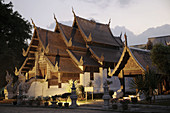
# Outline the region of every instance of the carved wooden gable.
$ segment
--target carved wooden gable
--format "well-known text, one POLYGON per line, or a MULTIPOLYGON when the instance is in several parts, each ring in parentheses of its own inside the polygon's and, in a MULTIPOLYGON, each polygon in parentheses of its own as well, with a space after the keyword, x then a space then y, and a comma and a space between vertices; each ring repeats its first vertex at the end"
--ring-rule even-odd
POLYGON ((124 70, 123 68, 124 72, 124 75, 135 75, 142 74, 142 71, 140 67, 137 63, 137 61, 135 61, 135 59, 130 56, 130 58, 129 59, 125 65, 124 70))

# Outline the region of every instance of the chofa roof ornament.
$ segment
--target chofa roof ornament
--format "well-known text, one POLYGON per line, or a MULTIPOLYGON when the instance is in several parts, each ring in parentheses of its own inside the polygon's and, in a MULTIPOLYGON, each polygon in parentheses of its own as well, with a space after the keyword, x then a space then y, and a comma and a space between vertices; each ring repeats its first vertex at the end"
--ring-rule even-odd
POLYGON ((73 6, 72 8, 72 12, 74 16, 76 16, 74 10, 73 6))
POLYGON ((31 19, 32 23, 34 27, 35 28, 36 28, 35 24, 32 18, 31 19))
POLYGON ((129 46, 127 44, 127 36, 125 32, 124 36, 125 40, 125 47, 129 46))
POLYGON ((110 26, 111 20, 111 19, 110 17, 108 24, 108 26, 110 26))

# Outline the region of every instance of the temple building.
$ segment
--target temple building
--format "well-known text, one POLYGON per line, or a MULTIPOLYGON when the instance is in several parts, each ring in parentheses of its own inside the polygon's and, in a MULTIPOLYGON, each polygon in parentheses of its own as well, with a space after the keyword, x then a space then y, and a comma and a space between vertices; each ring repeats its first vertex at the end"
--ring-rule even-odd
POLYGON ((51 31, 37 27, 33 22, 34 27, 34 31, 32 39, 27 50, 23 50, 23 56, 26 58, 20 69, 15 71, 15 75, 24 74, 26 81, 24 82, 29 83, 29 87, 26 93, 30 96, 44 96, 49 95, 62 94, 68 91, 68 80, 78 80, 78 85, 88 86, 91 81, 94 88, 94 92, 97 93, 103 92, 103 83, 107 81, 112 81, 114 87, 110 87, 110 90, 116 90, 120 88, 120 85, 118 77, 112 77, 108 76, 108 68, 114 69, 121 55, 122 49, 124 45, 121 39, 121 34, 119 37, 113 36, 109 27, 110 23, 106 24, 99 23, 92 20, 88 20, 80 17, 76 15, 73 10, 74 18, 73 23, 71 27, 58 22, 54 15, 54 17, 56 24, 54 31, 51 31))
MULTIPOLYGON (((121 88, 124 94, 125 96, 125 94, 127 87, 125 83, 126 82, 126 78, 130 78, 135 80, 136 75, 137 76, 141 76, 145 74, 146 72, 146 71, 150 70, 154 71, 155 74, 160 77, 161 75, 161 74, 158 70, 153 64, 150 56, 151 56, 150 50, 146 50, 132 47, 128 47, 127 42, 127 37, 125 33, 125 46, 122 53, 120 58, 117 64, 113 70, 109 70, 109 76, 118 76, 119 79, 121 79, 121 88)), ((158 93, 161 94, 164 92, 166 92, 170 89, 165 89, 165 87, 167 84, 167 80, 163 78, 161 79, 163 79, 158 85, 158 93)))

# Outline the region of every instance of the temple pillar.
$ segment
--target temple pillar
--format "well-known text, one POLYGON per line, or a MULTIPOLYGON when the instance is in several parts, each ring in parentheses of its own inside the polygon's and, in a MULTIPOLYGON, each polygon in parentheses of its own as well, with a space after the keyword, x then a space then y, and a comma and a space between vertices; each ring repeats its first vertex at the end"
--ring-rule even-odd
POLYGON ((104 79, 105 81, 103 71, 103 67, 99 67, 99 72, 101 80, 100 89, 101 87, 101 92, 103 92, 103 83, 105 82, 104 79))
POLYGON ((39 55, 37 51, 35 54, 35 78, 38 74, 39 76, 39 70, 38 65, 39 55))

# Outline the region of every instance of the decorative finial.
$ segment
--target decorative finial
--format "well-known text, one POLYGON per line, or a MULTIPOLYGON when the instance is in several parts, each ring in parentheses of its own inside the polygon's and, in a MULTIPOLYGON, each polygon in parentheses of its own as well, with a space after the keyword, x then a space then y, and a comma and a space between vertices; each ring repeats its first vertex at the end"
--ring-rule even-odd
POLYGON ((108 24, 108 26, 110 26, 111 20, 111 19, 110 17, 108 24))
POLYGON ((72 11, 75 17, 75 15, 74 8, 72 6, 72 11))
POLYGON ((22 48, 23 53, 22 53, 24 57, 27 55, 26 50, 25 52, 24 48, 22 48))
POLYGON ((108 71, 108 75, 111 76, 111 68, 109 67, 108 71))
POLYGON ((105 61, 104 60, 104 54, 102 52, 100 59, 101 62, 105 61))
POLYGON ((149 66, 147 64, 146 69, 146 71, 149 72, 149 66))
POLYGON ((83 63, 83 57, 82 55, 79 61, 80 65, 83 65, 84 61, 83 63))
POLYGON ((92 41, 92 37, 90 32, 88 39, 87 37, 87 41, 90 41, 88 42, 92 41))
POLYGON ((125 47, 127 47, 127 36, 125 32, 124 36, 125 40, 125 47))
POLYGON ((72 46, 72 37, 69 39, 68 46, 72 46))
POLYGON ((122 33, 121 31, 120 38, 122 37, 122 33))
POLYGON ((56 21, 57 24, 58 22, 54 13, 53 13, 55 21, 56 21))
POLYGON ((49 44, 49 42, 45 49, 45 53, 49 53, 50 49, 49 44))
POLYGON ((34 27, 35 28, 36 27, 32 19, 31 17, 31 20, 34 27))
POLYGON ((17 77, 20 73, 17 68, 16 66, 15 68, 15 74, 17 77))

